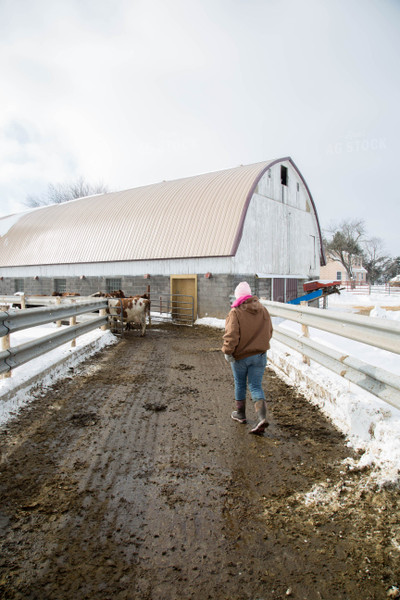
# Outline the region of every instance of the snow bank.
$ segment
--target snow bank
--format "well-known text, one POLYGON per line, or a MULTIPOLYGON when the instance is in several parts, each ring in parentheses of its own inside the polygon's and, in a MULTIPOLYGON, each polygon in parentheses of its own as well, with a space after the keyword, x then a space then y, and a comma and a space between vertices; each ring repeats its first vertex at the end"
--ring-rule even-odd
MULTIPOLYGON (((211 318, 208 317, 206 318, 197 319, 195 322, 196 325, 200 325, 207 326, 220 329, 224 329, 225 327, 225 320, 223 319, 211 318)), ((221 345, 222 347, 222 343, 221 341, 221 345)))
POLYGON ((375 306, 371 311, 369 315, 369 316, 391 320, 395 320, 400 321, 400 311, 386 310, 382 308, 379 306, 375 306))

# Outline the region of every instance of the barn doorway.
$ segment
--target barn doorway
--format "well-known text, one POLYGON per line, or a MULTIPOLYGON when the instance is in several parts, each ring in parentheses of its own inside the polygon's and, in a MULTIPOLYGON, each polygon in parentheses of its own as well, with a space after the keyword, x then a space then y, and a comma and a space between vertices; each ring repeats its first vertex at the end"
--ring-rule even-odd
POLYGON ((182 321, 186 321, 190 319, 194 321, 197 317, 197 275, 171 275, 170 278, 171 293, 172 299, 172 316, 173 320, 182 321))
POLYGON ((298 289, 298 280, 290 278, 272 278, 272 292, 271 296, 273 301, 282 302, 284 303, 294 299, 298 296, 297 287, 298 289))

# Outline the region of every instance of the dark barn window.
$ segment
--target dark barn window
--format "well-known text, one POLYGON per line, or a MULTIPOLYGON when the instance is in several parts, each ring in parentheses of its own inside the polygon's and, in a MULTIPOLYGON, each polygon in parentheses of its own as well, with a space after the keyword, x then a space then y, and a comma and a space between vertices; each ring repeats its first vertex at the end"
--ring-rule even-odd
POLYGON ((122 286, 122 282, 121 278, 109 278, 111 279, 106 279, 106 292, 109 293, 115 291, 120 290, 122 286))
POLYGON ((281 166, 281 181, 282 185, 287 186, 288 176, 288 170, 285 166, 281 166))
POLYGON ((20 278, 14 280, 14 292, 24 292, 24 279, 20 278))
POLYGON ((54 291, 58 293, 64 293, 67 291, 66 287, 66 279, 54 279, 54 291))

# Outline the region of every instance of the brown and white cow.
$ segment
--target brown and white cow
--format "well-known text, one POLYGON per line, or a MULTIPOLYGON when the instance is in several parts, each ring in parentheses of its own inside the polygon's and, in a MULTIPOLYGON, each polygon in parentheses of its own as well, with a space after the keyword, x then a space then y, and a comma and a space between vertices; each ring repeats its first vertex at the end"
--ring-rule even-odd
POLYGON ((132 323, 136 323, 140 325, 141 329, 141 336, 144 336, 146 331, 146 315, 150 313, 150 300, 141 296, 135 296, 127 298, 114 298, 108 300, 108 311, 112 319, 121 321, 121 307, 123 312, 122 317, 123 323, 126 323, 126 328, 129 329, 132 323))

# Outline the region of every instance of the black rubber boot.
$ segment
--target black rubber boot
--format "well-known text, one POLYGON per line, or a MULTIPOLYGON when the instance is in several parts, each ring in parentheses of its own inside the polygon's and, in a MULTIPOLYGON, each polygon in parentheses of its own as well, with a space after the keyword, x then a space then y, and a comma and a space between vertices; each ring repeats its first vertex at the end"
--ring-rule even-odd
POLYGON ((243 401, 236 401, 236 404, 237 410, 232 412, 231 414, 231 418, 236 421, 240 423, 244 424, 248 421, 246 420, 245 407, 245 400, 243 401))
POLYGON ((266 404, 265 400, 258 400, 254 403, 258 421, 256 426, 251 429, 250 433, 258 435, 262 435, 264 431, 268 426, 269 424, 266 419, 266 404))

